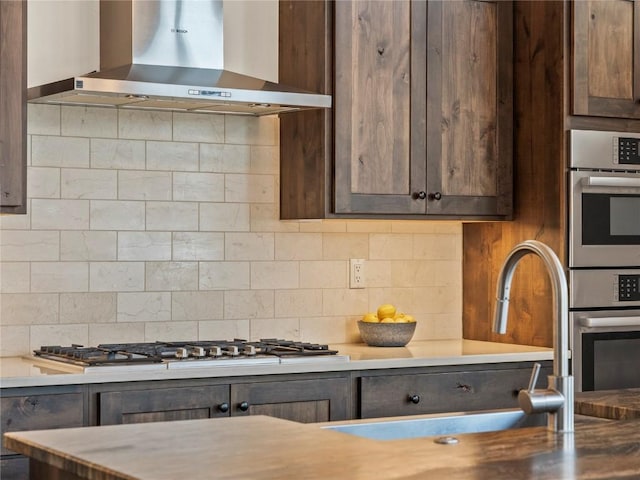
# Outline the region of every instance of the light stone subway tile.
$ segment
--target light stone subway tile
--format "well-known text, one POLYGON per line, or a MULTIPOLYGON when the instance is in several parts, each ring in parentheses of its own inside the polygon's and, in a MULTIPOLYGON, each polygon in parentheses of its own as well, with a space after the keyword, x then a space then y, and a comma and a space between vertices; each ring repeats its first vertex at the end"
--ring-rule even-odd
POLYGON ((278 204, 250 204, 250 230, 253 232, 297 232, 300 230, 298 221, 281 221, 279 218, 278 204))
POLYGON ((238 232, 249 231, 250 227, 250 209, 248 204, 244 203, 202 203, 200 206, 200 231, 206 231, 229 232, 238 232))
POLYGON ((213 340, 239 338, 252 340, 250 333, 250 320, 212 320, 210 321, 202 321, 198 322, 199 340, 213 340))
POLYGON ((145 289, 148 291, 166 291, 189 290, 197 290, 199 278, 197 262, 146 262, 146 284, 145 289))
POLYGON ((269 203, 274 203, 276 199, 274 177, 270 175, 227 174, 225 176, 225 201, 232 202, 269 203))
POLYGON ((462 309, 462 300, 461 289, 448 287, 436 286, 429 286, 425 287, 409 288, 404 287, 384 288, 373 288, 369 289, 369 308, 374 310, 379 305, 383 303, 391 303, 395 305, 399 311, 413 315, 417 318, 424 314, 441 313, 447 313, 461 315, 462 309))
POLYGON ((346 223, 347 232, 352 233, 390 233, 392 228, 391 221, 375 220, 348 220, 346 223))
POLYGON ((171 172, 151 171, 136 171, 132 170, 126 171, 123 170, 118 172, 118 198, 122 200, 171 200, 172 180, 172 176, 171 172))
POLYGON ((223 319, 223 291, 186 291, 184 292, 172 292, 172 319, 176 321, 191 320, 198 320, 200 321, 209 320, 223 319))
MULTIPOLYGON (((116 293, 64 293, 60 295, 60 323, 66 324, 79 323, 95 324, 112 322, 116 322, 116 293)), ((99 341, 104 343, 104 340, 99 341)))
POLYGON ((321 260, 323 257, 323 236, 319 233, 275 233, 275 256, 276 260, 321 260))
POLYGON ((173 112, 173 139, 176 141, 199 142, 214 142, 219 143, 224 141, 224 116, 220 115, 204 114, 187 113, 173 112))
POLYGON ((80 199, 117 199, 117 172, 109 170, 89 169, 70 169, 66 168, 61 170, 61 194, 62 198, 80 199))
POLYGON ((398 220, 391 221, 392 233, 410 233, 433 234, 462 234, 462 222, 458 221, 422 221, 408 220, 406 221, 398 220))
POLYGON ((30 290, 30 262, 2 262, 0 265, 0 293, 28 293, 30 290))
POLYGON ((233 290, 226 290, 224 293, 224 319, 245 319, 268 318, 273 318, 274 314, 274 290, 245 290, 241 291, 233 290))
POLYGON ((304 341, 332 344, 351 343, 360 343, 361 339, 355 318, 341 316, 337 317, 300 317, 300 325, 301 339, 304 341))
POLYGON ((94 261, 103 261, 116 260, 117 233, 112 231, 60 231, 60 259, 64 261, 85 261, 89 260, 94 261))
POLYGON ((90 148, 91 168, 98 168, 144 170, 146 165, 146 145, 144 141, 138 140, 106 139, 92 138, 90 148))
POLYGON ((229 173, 249 173, 251 168, 251 147, 247 145, 230 145, 222 144, 204 143, 200 145, 200 170, 204 172, 229 173))
POLYGON ((122 292, 117 293, 117 322, 162 322, 171 320, 171 293, 167 292, 138 292, 134 293, 122 292))
POLYGON ((191 173, 175 172, 173 175, 173 200, 180 201, 219 202, 224 201, 224 175, 211 173, 191 173))
POLYGON ((37 135, 60 135, 61 128, 60 124, 61 114, 61 107, 57 105, 35 104, 27 103, 27 130, 28 134, 37 135))
POLYGON ((389 260, 402 259, 409 259, 413 258, 413 236, 402 234, 371 234, 370 239, 369 258, 374 259, 385 259, 389 260))
POLYGON ((341 233, 325 233, 323 236, 323 259, 328 260, 336 260, 343 259, 347 260, 351 258, 361 258, 365 259, 369 258, 369 235, 364 233, 343 234, 341 233))
POLYGON ((175 341, 176 338, 185 339, 197 339, 198 335, 198 322, 178 322, 154 321, 145 323, 145 342, 158 341, 175 341))
POLYGON ((396 307, 398 312, 414 315, 419 313, 416 309, 416 304, 412 289, 387 287, 383 288, 372 288, 369 289, 369 303, 367 311, 376 312, 377 307, 382 304, 392 304, 396 307))
POLYGON ((91 230, 145 230, 145 203, 136 201, 112 200, 90 200, 90 226, 91 230))
POLYGON ((417 259, 450 260, 462 261, 462 234, 441 234, 425 235, 417 234, 413 236, 413 257, 417 259))
POLYGON ((30 198, 60 198, 60 194, 61 190, 60 185, 60 168, 40 167, 28 167, 27 180, 27 191, 30 198))
POLYGON ((118 232, 118 260, 122 261, 171 260, 171 232, 118 232))
POLYGON ((3 261, 45 261, 58 260, 60 252, 60 236, 58 231, 35 231, 7 230, 0 233, 0 259, 3 261))
POLYGON ((299 287, 299 267, 298 262, 286 261, 269 261, 265 262, 251 262, 251 289, 291 289, 299 287))
POLYGON ((33 262, 31 266, 31 292, 38 292, 49 293, 60 292, 86 292, 89 288, 89 271, 87 262, 33 262))
POLYGON ((118 110, 111 108, 107 108, 75 106, 61 106, 61 132, 63 136, 94 137, 103 137, 116 138, 118 133, 117 129, 118 123, 118 110))
POLYGON ((208 261, 224 259, 224 233, 194 232, 175 232, 172 234, 173 248, 173 260, 177 260, 181 261, 190 260, 208 261))
POLYGON ((102 343, 140 343, 145 341, 145 323, 136 322, 129 323, 122 322, 120 323, 109 323, 89 324, 89 345, 96 345, 102 343))
POLYGON ((19 356, 25 355, 30 351, 29 344, 30 326, 0 326, 0 357, 19 356))
MULTIPOLYGON (((384 287, 392 287, 396 286, 393 279, 391 266, 392 262, 389 260, 368 260, 364 262, 365 274, 365 278, 364 283, 367 288, 384 287)), ((406 262, 397 262, 401 264, 406 262)), ((349 265, 347 268, 351 268, 349 265)))
POLYGON ((457 339, 462 338, 462 319, 460 314, 454 314, 445 313, 441 314, 428 314, 418 318, 413 340, 438 340, 457 339))
POLYGON ((353 315, 362 315, 368 311, 368 293, 366 289, 323 289, 323 316, 353 315))
POLYGON ((57 325, 34 325, 30 327, 30 350, 34 350, 38 349, 43 345, 68 345, 73 344, 88 345, 88 324, 59 324, 57 325))
POLYGON ((90 262, 90 291, 95 292, 111 292, 134 291, 144 291, 145 269, 144 262, 90 262))
POLYGON ((89 229, 89 200, 40 199, 33 199, 31 202, 31 227, 35 230, 84 230, 89 229))
POLYGON ((199 224, 199 209, 197 203, 189 202, 146 202, 146 230, 153 230, 184 231, 197 231, 199 224))
POLYGON ((278 129, 279 121, 277 117, 268 116, 258 117, 252 117, 225 115, 225 143, 229 144, 252 145, 277 145, 279 131, 278 129))
POLYGON ((321 289, 292 289, 290 290, 276 290, 274 294, 275 296, 275 317, 305 317, 322 315, 323 294, 321 289))
POLYGON ((348 272, 349 266, 348 262, 341 260, 335 261, 300 261, 300 288, 348 288, 348 272))
POLYGON ((281 318, 276 321, 269 318, 255 318, 250 320, 250 341, 257 341, 262 338, 284 338, 296 341, 300 340, 299 318, 281 318))
POLYGON ((239 260, 274 260, 274 234, 266 233, 225 233, 225 258, 230 261, 239 260))
POLYGON ((165 142, 148 141, 146 150, 147 162, 147 170, 188 171, 199 171, 199 151, 197 143, 165 142))
POLYGON ((250 288, 250 262, 200 262, 199 269, 199 290, 223 290, 234 289, 241 290, 250 288))
POLYGON ((0 304, 0 324, 5 325, 23 325, 46 324, 58 323, 59 319, 59 295, 51 293, 20 293, 18 294, 3 294, 0 304))
POLYGON ((172 113, 161 111, 118 109, 118 137, 122 138, 142 140, 172 140, 172 113))
POLYGON ((32 135, 31 140, 31 166, 67 167, 88 168, 90 164, 90 144, 88 138, 45 136, 32 135))
POLYGON ((346 221, 338 220, 319 220, 310 219, 306 220, 299 220, 299 228, 300 232, 311 233, 345 233, 347 230, 346 221))
POLYGON ((250 172, 256 174, 268 174, 279 175, 279 148, 276 146, 251 146, 251 165, 250 172))
POLYGON ((453 260, 412 260, 410 261, 395 261, 391 262, 391 270, 390 277, 392 280, 392 285, 370 285, 373 286, 415 287, 428 286, 449 286, 454 288, 462 284, 462 270, 460 262, 453 260))

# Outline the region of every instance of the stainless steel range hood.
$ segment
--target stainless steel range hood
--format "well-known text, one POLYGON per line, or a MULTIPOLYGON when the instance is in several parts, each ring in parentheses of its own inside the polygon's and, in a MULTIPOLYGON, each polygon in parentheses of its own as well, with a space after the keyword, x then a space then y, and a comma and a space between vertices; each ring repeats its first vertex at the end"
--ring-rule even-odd
POLYGON ((267 115, 313 108, 331 108, 331 96, 308 92, 232 72, 224 69, 223 0, 100 0, 100 71, 28 89, 29 102, 128 108, 256 115, 267 115))

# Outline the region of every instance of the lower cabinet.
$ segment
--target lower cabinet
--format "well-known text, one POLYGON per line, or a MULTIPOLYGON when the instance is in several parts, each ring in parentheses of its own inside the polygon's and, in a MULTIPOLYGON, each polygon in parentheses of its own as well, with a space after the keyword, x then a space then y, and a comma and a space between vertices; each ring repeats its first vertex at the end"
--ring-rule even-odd
MULTIPOLYGON (((438 373, 431 373, 435 369, 407 372, 398 374, 382 373, 374 375, 363 375, 360 379, 360 418, 367 418, 478 410, 517 407, 517 394, 519 390, 527 387, 531 373, 532 364, 518 364, 512 367, 506 367, 502 364, 497 366, 483 365, 475 368, 466 366, 456 367, 460 370, 449 369, 438 373)), ((544 362, 540 377, 543 378, 553 370, 549 362, 544 362)))
POLYGON ((102 425, 224 417, 246 415, 266 415, 306 423, 350 419, 350 387, 349 373, 339 377, 294 379, 278 381, 264 381, 265 377, 257 377, 248 382, 213 385, 193 385, 186 381, 174 381, 158 386, 156 382, 139 382, 122 385, 118 391, 97 391, 97 424, 102 425))

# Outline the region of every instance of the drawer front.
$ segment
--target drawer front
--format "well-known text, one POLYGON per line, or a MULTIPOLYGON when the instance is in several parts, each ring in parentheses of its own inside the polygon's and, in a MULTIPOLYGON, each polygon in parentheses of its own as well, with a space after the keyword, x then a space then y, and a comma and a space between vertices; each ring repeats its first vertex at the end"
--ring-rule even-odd
MULTIPOLYGON (((74 427, 80 427, 86 425, 82 393, 62 393, 60 394, 53 394, 31 395, 0 398, 1 428, 1 433, 16 431, 74 427)), ((2 455, 14 453, 2 447, 2 455)))
MULTIPOLYGON (((477 410, 517 407, 517 392, 528 385, 531 369, 517 369, 450 372, 444 373, 363 377, 361 381, 361 417, 366 418, 477 410)), ((551 368, 542 368, 541 378, 551 373, 551 368)), ((546 383, 541 380, 540 384, 546 383)))

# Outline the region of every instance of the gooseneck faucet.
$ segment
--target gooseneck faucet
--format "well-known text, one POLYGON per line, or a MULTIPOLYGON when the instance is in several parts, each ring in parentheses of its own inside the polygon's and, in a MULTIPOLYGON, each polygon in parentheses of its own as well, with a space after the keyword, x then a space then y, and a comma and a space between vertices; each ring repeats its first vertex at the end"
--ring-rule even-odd
POLYGON ((541 258, 548 272, 552 286, 552 298, 554 307, 553 320, 554 324, 553 335, 554 358, 553 363, 553 375, 548 376, 548 388, 543 390, 536 390, 535 385, 540 367, 539 363, 535 365, 528 388, 519 392, 518 399, 520 407, 527 413, 548 412, 548 428, 556 432, 574 432, 574 390, 573 377, 569 372, 569 353, 568 292, 566 278, 563 267, 553 250, 543 243, 535 240, 529 240, 516 245, 507 256, 500 273, 497 286, 496 307, 493 327, 495 332, 502 334, 506 333, 509 304, 509 293, 513 276, 518 262, 527 254, 534 254, 541 258))

